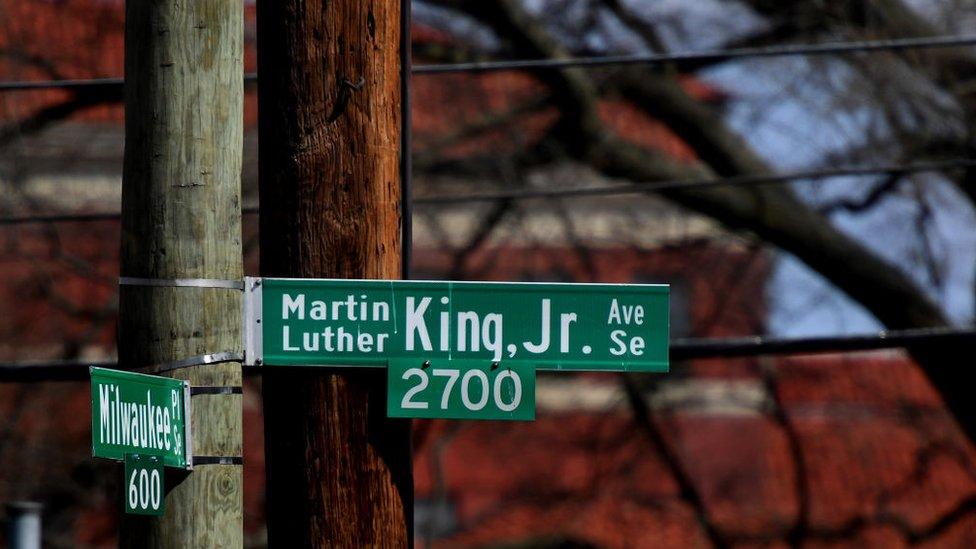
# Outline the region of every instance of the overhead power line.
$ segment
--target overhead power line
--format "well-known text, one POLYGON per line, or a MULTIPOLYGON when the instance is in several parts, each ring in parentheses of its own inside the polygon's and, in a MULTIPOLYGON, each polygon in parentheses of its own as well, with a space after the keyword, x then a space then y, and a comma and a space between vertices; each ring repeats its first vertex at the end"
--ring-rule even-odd
POLYGON ((51 89, 70 90, 91 90, 95 88, 113 89, 121 87, 124 82, 122 78, 114 77, 109 78, 73 79, 49 80, 17 81, 12 81, 0 82, 0 91, 30 91, 51 89))
POLYGON ((685 63, 698 64, 748 58, 759 58, 797 56, 814 56, 868 52, 956 47, 976 45, 976 35, 947 35, 931 37, 864 41, 830 42, 819 44, 785 45, 708 50, 694 52, 603 56, 593 57, 471 62, 466 63, 423 65, 414 66, 415 74, 435 74, 465 72, 481 72, 507 70, 551 69, 645 64, 649 65, 672 64, 680 66, 685 63))
POLYGON ((113 369, 118 368, 118 363, 113 360, 95 360, 91 361, 77 360, 63 360, 41 361, 30 360, 14 362, 0 363, 0 383, 7 382, 46 382, 81 381, 89 379, 89 366, 113 369))
MULTIPOLYGON (((120 219, 121 215, 119 212, 96 212, 92 213, 81 213, 77 214, 71 213, 45 214, 35 215, 15 216, 0 218, 0 226, 45 223, 67 223, 82 222, 115 221, 120 219)), ((246 207, 241 210, 243 214, 249 215, 258 213, 258 207, 246 207)))
POLYGON ((693 359, 743 357, 766 355, 821 354, 866 351, 903 348, 908 349, 954 344, 968 344, 976 346, 976 328, 928 328, 884 331, 876 334, 798 338, 782 338, 760 337, 679 339, 671 342, 671 360, 688 360, 693 359))
POLYGON ((621 195, 676 190, 706 189, 723 186, 750 186, 781 183, 792 181, 813 180, 847 176, 856 177, 880 175, 906 174, 976 167, 976 160, 964 159, 949 160, 901 165, 837 168, 793 172, 784 174, 753 175, 666 181, 555 189, 519 189, 504 191, 470 194, 417 197, 414 202, 424 204, 446 204, 541 198, 569 198, 591 196, 621 195))
MULTIPOLYGON (((93 88, 102 88, 109 89, 123 87, 124 79, 120 77, 107 77, 105 78, 46 80, 12 81, 0 82, 0 92, 7 91, 26 91, 49 90, 53 89, 71 91, 78 91, 89 90, 93 88)), ((252 84, 258 79, 255 73, 245 73, 244 77, 245 83, 252 84)))
MULTIPOLYGON (((672 341, 670 347, 670 357, 672 361, 714 358, 747 357, 773 355, 830 354, 904 348, 909 350, 924 347, 966 344, 976 346, 976 328, 930 328, 886 331, 875 334, 802 338, 749 337, 677 339, 672 341)), ((84 381, 89 377, 88 366, 114 368, 118 366, 114 361, 55 360, 51 361, 27 361, 0 363, 0 382, 84 381)), ((244 372, 250 375, 268 375, 269 371, 275 371, 275 367, 245 367, 244 372)), ((947 363, 946 367, 955 367, 947 363)))
MULTIPOLYGON (((819 56, 870 52, 959 47, 976 45, 976 35, 944 35, 940 36, 881 40, 831 42, 816 44, 801 44, 707 50, 688 52, 538 59, 479 61, 462 63, 420 64, 412 67, 412 73, 420 75, 483 72, 510 70, 538 70, 630 65, 690 64, 694 65, 741 59, 798 56, 819 56)), ((96 78, 61 80, 0 82, 0 91, 24 91, 49 89, 78 90, 96 87, 117 87, 123 85, 123 78, 96 78)), ((258 79, 255 73, 244 74, 245 83, 253 83, 258 79)))
MULTIPOLYGON (((879 175, 907 174, 976 167, 976 160, 962 159, 948 160, 909 164, 812 170, 778 174, 685 180, 676 180, 592 187, 582 187, 558 189, 519 189, 486 193, 426 196, 414 198, 414 203, 436 205, 526 199, 551 198, 574 198, 592 196, 622 195, 673 190, 705 189, 722 186, 747 186, 782 183, 791 181, 816 180, 837 177, 859 177, 879 175)), ((121 215, 117 212, 98 212, 82 214, 73 213, 16 216, 0 218, 0 226, 41 223, 86 222, 117 220, 121 215)), ((241 211, 248 215, 258 213, 258 206, 248 206, 241 211)))
POLYGON ((0 218, 0 226, 5 225, 14 225, 38 223, 84 222, 92 222, 117 220, 121 217, 119 212, 96 212, 94 213, 79 213, 49 214, 35 215, 15 216, 0 218))

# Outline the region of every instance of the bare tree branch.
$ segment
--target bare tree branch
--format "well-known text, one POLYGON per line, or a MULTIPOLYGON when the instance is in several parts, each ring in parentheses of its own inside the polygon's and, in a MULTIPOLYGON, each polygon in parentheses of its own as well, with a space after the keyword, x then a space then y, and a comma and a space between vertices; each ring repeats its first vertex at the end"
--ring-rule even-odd
POLYGON ((598 281, 598 270, 593 255, 587 245, 583 238, 581 238, 574 222, 569 212, 561 200, 555 200, 554 206, 568 238, 571 246, 579 260, 586 275, 583 281, 594 282, 598 281))
POLYGON ((502 200, 492 205, 491 209, 481 220, 475 233, 464 246, 453 252, 452 264, 449 270, 448 279, 464 279, 466 272, 467 262, 471 255, 481 247, 509 211, 512 205, 512 200, 502 200))
POLYGON ((120 92, 107 87, 103 89, 98 87, 76 95, 65 101, 42 108, 29 117, 0 127, 0 148, 5 147, 15 140, 27 135, 40 131, 53 124, 68 118, 74 114, 88 108, 104 104, 116 103, 121 101, 120 92))
POLYGON ((706 504, 681 460, 672 449, 651 416, 650 410, 640 386, 631 374, 620 374, 621 382, 626 393, 628 402, 638 427, 647 437, 657 455, 661 458, 677 484, 682 498, 691 506, 702 529, 714 547, 723 548, 732 546, 724 533, 711 521, 706 504))
POLYGON ((810 526, 811 502, 811 488, 808 476, 806 459, 799 434, 792 421, 786 408, 779 391, 776 366, 767 358, 761 359, 760 366, 761 378, 765 389, 772 403, 771 416, 783 431, 788 441, 789 451, 794 466, 794 489, 797 501, 797 518, 785 536, 791 547, 798 548, 802 546, 807 537, 810 526))
POLYGON ((463 140, 473 138, 489 132, 510 126, 524 117, 542 110, 549 102, 549 97, 535 97, 501 113, 489 113, 447 135, 440 136, 421 151, 415 152, 414 165, 417 170, 429 170, 436 165, 444 148, 452 146, 463 140))
POLYGON ((618 0, 600 0, 603 5, 619 20, 631 30, 640 37, 647 47, 656 52, 662 52, 666 51, 666 47, 656 32, 654 32, 650 24, 627 8, 618 0))
MULTIPOLYGON (((889 327, 919 327, 947 325, 945 315, 907 276, 834 228, 830 223, 799 200, 787 188, 770 187, 724 188, 668 191, 664 196, 678 203, 711 216, 732 228, 751 230, 770 242, 792 252, 864 305, 889 327)), ((656 180, 664 175, 701 176, 707 169, 683 166, 618 139, 601 123, 595 113, 595 92, 581 72, 574 69, 548 72, 550 85, 571 91, 562 95, 564 121, 576 130, 554 134, 570 141, 566 148, 577 148, 587 162, 607 175, 638 181, 656 180)), ((650 88, 642 107, 669 99, 671 124, 720 173, 771 173, 765 164, 713 114, 703 109, 674 85, 650 88)), ((498 29, 520 34, 535 55, 558 57, 563 53, 544 34, 544 29, 521 12, 513 0, 507 0, 503 14, 493 20, 498 29)))
MULTIPOLYGON (((829 221, 801 201, 787 188, 769 186, 747 188, 679 189, 662 193, 667 199, 710 216, 733 229, 751 231, 766 241, 792 253, 872 312, 881 322, 892 328, 947 326, 948 319, 939 307, 904 273, 831 225, 829 221)), ((553 132, 568 154, 587 163, 605 175, 638 181, 707 175, 712 171, 701 166, 680 165, 668 158, 620 140, 602 124, 596 112, 596 89, 580 69, 546 70, 539 76, 551 90, 561 116, 559 131, 553 132)), ((720 174, 772 172, 719 118, 686 95, 677 85, 649 75, 641 81, 632 77, 628 83, 633 96, 650 115, 664 118, 720 174)), ((472 7, 478 18, 508 40, 523 56, 557 58, 567 54, 548 34, 544 26, 527 14, 516 0, 501 0, 472 7)), ((945 367, 945 359, 974 351, 971 342, 958 349, 915 350, 915 356, 971 438, 976 440, 976 404, 964 390, 970 377, 965 371, 945 367)))
POLYGON ((858 213, 863 212, 872 208, 895 191, 902 180, 903 174, 893 174, 888 176, 879 184, 875 186, 863 197, 857 199, 847 198, 841 199, 818 207, 818 212, 826 216, 841 211, 848 213, 858 213))

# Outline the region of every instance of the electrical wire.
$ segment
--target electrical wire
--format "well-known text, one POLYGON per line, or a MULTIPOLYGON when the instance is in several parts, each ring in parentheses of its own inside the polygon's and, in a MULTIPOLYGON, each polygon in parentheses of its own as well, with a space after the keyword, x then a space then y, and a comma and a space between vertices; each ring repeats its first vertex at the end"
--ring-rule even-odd
POLYGON ((69 90, 77 90, 101 87, 108 88, 117 88, 123 85, 123 78, 92 78, 90 79, 37 80, 33 81, 12 81, 0 82, 0 92, 5 91, 30 91, 54 89, 69 90))
POLYGON ((116 212, 96 212, 94 213, 76 213, 29 215, 0 218, 0 226, 42 223, 86 222, 111 221, 120 219, 120 213, 116 212))
MULTIPOLYGON (((20 225, 25 224, 56 223, 62 223, 110 221, 118 221, 121 217, 120 212, 95 212, 93 213, 82 213, 76 214, 72 213, 19 216, 0 218, 0 226, 20 225)), ((249 215, 253 215, 258 213, 258 207, 246 207, 242 209, 242 214, 249 215)))
MULTIPOLYGON (((976 328, 928 328, 885 331, 873 334, 800 338, 783 338, 756 336, 750 337, 674 339, 670 345, 670 358, 672 362, 696 359, 743 357, 779 355, 802 355, 862 352, 889 349, 918 349, 924 347, 958 345, 976 346, 976 328)), ((0 382, 83 381, 89 379, 88 366, 117 368, 117 363, 113 361, 56 360, 52 361, 24 361, 0 363, 0 382)), ((269 370, 274 371, 275 367, 262 366, 258 367, 244 367, 244 373, 251 375, 267 375, 269 370)))
MULTIPOLYGON (((621 65, 653 65, 670 64, 676 66, 743 59, 797 56, 819 56, 870 52, 959 47, 976 45, 976 35, 945 35, 940 36, 879 40, 834 42, 721 49, 686 52, 651 54, 619 55, 549 59, 503 60, 413 65, 412 74, 424 75, 512 70, 543 70, 621 65)), ((0 82, 0 91, 25 91, 51 89, 75 90, 93 87, 114 87, 123 85, 123 78, 82 79, 33 81, 14 81, 0 82)), ((250 84, 257 80, 256 73, 248 73, 244 75, 245 83, 250 84)))
POLYGON ((577 68, 617 65, 647 64, 651 65, 666 64, 681 65, 687 63, 697 64, 749 58, 761 58, 795 56, 814 56, 868 52, 955 47, 976 45, 976 35, 949 35, 933 37, 844 42, 830 42, 819 44, 785 45, 709 50, 695 52, 602 56, 575 58, 491 61, 447 64, 419 65, 414 67, 414 74, 433 74, 511 70, 577 68))
POLYGON ((680 339, 671 341, 671 360, 682 360, 712 358, 746 357, 764 355, 785 355, 857 352, 899 348, 912 349, 941 345, 967 344, 976 346, 976 328, 926 328, 884 331, 876 334, 799 338, 751 337, 680 339))
MULTIPOLYGON (((413 204, 440 205, 466 203, 545 198, 574 198, 590 196, 622 195, 673 190, 705 189, 723 186, 749 186, 781 183, 806 180, 811 181, 836 177, 861 177, 877 175, 909 174, 976 167, 976 160, 964 159, 945 160, 910 164, 867 167, 850 167, 802 171, 780 174, 666 181, 592 187, 583 187, 559 189, 522 189, 485 193, 415 197, 413 204)), ((116 220, 120 218, 119 212, 100 212, 83 214, 59 214, 16 216, 0 218, 0 226, 40 223, 85 222, 116 220)), ((256 205, 242 208, 242 213, 246 215, 258 214, 256 205)))
POLYGON ((415 202, 419 204, 447 204, 542 198, 570 198, 592 196, 620 195, 678 190, 706 189, 723 186, 750 186, 781 183, 797 180, 816 180, 846 176, 855 177, 917 173, 976 167, 976 160, 964 159, 947 160, 901 165, 836 168, 793 172, 785 174, 753 175, 640 183, 592 187, 583 187, 556 189, 519 189, 486 193, 416 197, 415 202))

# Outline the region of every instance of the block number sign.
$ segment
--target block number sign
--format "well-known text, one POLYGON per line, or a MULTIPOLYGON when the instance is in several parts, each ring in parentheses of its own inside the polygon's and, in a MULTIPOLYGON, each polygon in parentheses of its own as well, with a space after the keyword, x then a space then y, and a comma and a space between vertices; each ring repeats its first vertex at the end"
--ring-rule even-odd
POLYGON ((161 457, 153 456, 145 456, 134 454, 126 454, 124 460, 125 465, 124 474, 125 483, 124 492, 124 506, 126 513, 161 516, 164 514, 164 470, 161 457))
POLYGON ((391 361, 388 371, 388 387, 387 412, 390 417, 444 418, 463 419, 499 419, 530 420, 535 418, 535 372, 531 365, 519 363, 498 363, 468 360, 447 361, 441 360, 425 361, 408 359, 391 361))

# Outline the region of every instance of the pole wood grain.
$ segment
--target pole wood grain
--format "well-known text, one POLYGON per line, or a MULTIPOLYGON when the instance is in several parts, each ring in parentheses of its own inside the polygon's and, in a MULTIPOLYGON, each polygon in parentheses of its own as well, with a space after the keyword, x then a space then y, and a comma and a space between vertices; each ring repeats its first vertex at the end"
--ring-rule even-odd
MULTIPOLYGON (((261 272, 263 276, 396 279, 400 277, 400 2, 388 0, 278 0, 258 2, 261 272)), ((263 378, 269 542, 272 547, 406 547, 412 544, 412 482, 409 421, 387 419, 385 369, 279 369, 265 365, 263 378)))
MULTIPOLYGON (((121 276, 152 278, 208 278, 236 280, 242 278, 240 190, 243 119, 243 6, 239 0, 174 1, 129 0, 126 4, 125 115, 126 136, 123 178, 121 276)), ((133 368, 209 353, 241 350, 241 295, 237 290, 124 286, 120 288, 119 360, 122 367, 133 368)), ((243 543, 242 476, 240 465, 201 465, 189 474, 167 469, 166 513, 160 518, 125 515, 119 540, 124 547, 241 547, 243 543)), ((199 395, 192 397, 193 450, 196 455, 241 456, 241 395, 199 395)), ((190 380, 193 385, 241 385, 241 365, 231 363, 184 368, 163 374, 190 380)))

